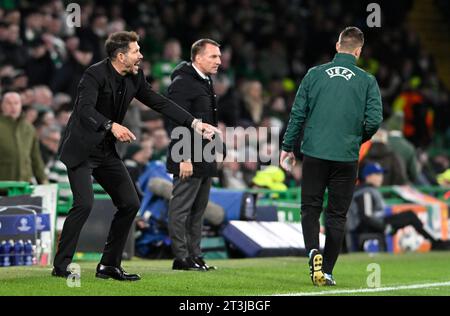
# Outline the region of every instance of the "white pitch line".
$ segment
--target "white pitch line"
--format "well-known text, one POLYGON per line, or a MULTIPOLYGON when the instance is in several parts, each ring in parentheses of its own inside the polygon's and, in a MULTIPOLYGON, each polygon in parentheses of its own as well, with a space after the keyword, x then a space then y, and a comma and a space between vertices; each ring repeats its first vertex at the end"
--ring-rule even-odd
POLYGON ((413 289, 427 288, 436 287, 446 287, 450 286, 450 280, 449 282, 431 283, 419 284, 415 284, 399 286, 386 287, 374 288, 358 289, 350 290, 336 290, 313 292, 301 292, 297 293, 277 294, 274 296, 308 296, 321 295, 342 294, 373 293, 378 292, 393 291, 413 289))

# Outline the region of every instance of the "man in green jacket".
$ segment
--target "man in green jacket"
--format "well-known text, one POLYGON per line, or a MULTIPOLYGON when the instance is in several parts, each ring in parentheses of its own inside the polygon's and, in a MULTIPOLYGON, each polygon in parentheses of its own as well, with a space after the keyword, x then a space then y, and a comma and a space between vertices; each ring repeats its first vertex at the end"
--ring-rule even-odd
POLYGON ((364 40, 364 34, 357 27, 347 27, 340 34, 336 47, 337 53, 331 62, 311 68, 302 81, 296 96, 283 142, 280 163, 286 171, 296 163, 292 148, 304 126, 304 135, 302 143, 303 161, 303 176, 301 198, 302 227, 306 250, 309 254, 310 275, 314 285, 336 285, 332 272, 343 242, 346 214, 351 201, 356 180, 360 145, 371 138, 382 122, 382 105, 378 85, 374 77, 356 66, 356 60, 360 56, 364 40), (319 250, 319 220, 322 209, 324 192, 328 187, 328 204, 325 223, 326 239, 323 258, 319 250))
POLYGON ((0 181, 21 181, 32 182, 33 176, 38 183, 47 183, 47 178, 44 171, 44 165, 40 151, 38 138, 34 127, 30 124, 21 116, 22 106, 20 95, 14 92, 6 92, 1 101, 0 126, 0 181))

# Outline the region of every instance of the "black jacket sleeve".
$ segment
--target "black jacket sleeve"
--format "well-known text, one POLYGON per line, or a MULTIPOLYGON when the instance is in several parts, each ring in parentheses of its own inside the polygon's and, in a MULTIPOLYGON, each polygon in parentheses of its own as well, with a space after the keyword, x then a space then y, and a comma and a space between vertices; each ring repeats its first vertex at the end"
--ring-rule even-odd
POLYGON ((96 106, 99 88, 99 83, 92 72, 88 69, 84 74, 79 84, 78 102, 78 113, 82 122, 86 125, 91 127, 93 131, 98 131, 108 119, 103 115, 95 109, 96 106))
MULTIPOLYGON (((367 195, 369 199, 373 200, 373 196, 368 192, 367 192, 363 194, 362 194, 356 198, 355 199, 361 223, 363 227, 380 232, 384 232, 384 226, 383 221, 378 218, 374 216, 371 217, 366 215, 366 207, 369 207, 366 205, 365 196, 367 195)), ((375 204, 375 209, 377 204, 377 203, 372 203, 375 204)))
POLYGON ((161 95, 152 90, 150 84, 146 81, 142 70, 140 70, 139 75, 139 88, 137 92, 135 97, 141 102, 147 106, 160 113, 166 116, 180 125, 190 127, 194 118, 193 116, 181 107, 176 103, 161 95))

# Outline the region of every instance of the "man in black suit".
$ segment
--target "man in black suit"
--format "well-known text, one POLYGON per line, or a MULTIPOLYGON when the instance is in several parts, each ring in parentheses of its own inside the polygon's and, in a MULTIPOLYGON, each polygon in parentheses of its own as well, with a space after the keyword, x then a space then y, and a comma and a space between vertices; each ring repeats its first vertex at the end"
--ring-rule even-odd
POLYGON ((140 279, 139 275, 126 273, 121 266, 121 257, 131 225, 140 206, 139 198, 125 166, 118 156, 115 146, 116 139, 122 142, 131 142, 136 138, 127 128, 121 125, 130 102, 134 98, 171 119, 177 124, 192 128, 199 133, 203 133, 204 137, 211 139, 214 128, 201 122, 176 104, 153 91, 146 81, 139 64, 143 57, 139 50, 138 39, 136 32, 118 32, 110 35, 105 45, 108 58, 88 68, 80 81, 74 110, 60 144, 59 151, 60 159, 67 166, 69 179, 74 199, 72 208, 64 224, 54 262, 53 276, 67 277, 71 273, 66 270, 72 260, 82 227, 88 217, 94 202, 91 176, 93 176, 111 197, 118 211, 114 216, 101 260, 97 268, 96 277, 135 281, 140 279))
MULTIPOLYGON (((207 265, 203 259, 200 247, 203 217, 208 201, 211 184, 211 177, 217 176, 217 164, 216 159, 205 159, 204 154, 207 141, 202 141, 201 146, 196 146, 195 139, 190 140, 192 144, 190 153, 183 152, 182 161, 175 159, 176 151, 174 146, 182 139, 172 136, 167 163, 167 170, 174 175, 172 197, 169 203, 168 219, 169 231, 172 243, 172 248, 175 258, 172 268, 176 270, 188 270, 207 271, 216 268, 207 265)), ((201 39, 193 44, 191 50, 191 63, 183 62, 176 67, 171 76, 172 82, 168 89, 168 97, 193 115, 199 118, 204 122, 217 126, 217 112, 216 97, 210 76, 217 73, 218 68, 221 63, 219 44, 209 39, 201 39)), ((221 154, 225 154, 222 141, 218 133, 215 141, 219 142, 216 146, 221 154)), ((211 157, 215 157, 215 152, 211 152, 211 157)))

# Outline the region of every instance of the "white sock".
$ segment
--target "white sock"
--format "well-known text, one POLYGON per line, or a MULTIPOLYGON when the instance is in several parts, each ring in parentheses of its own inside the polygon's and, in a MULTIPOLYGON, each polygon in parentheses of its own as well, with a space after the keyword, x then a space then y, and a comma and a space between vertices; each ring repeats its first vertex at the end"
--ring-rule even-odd
POLYGON ((316 250, 317 252, 317 249, 311 249, 309 253, 309 258, 311 258, 312 252, 316 250))

